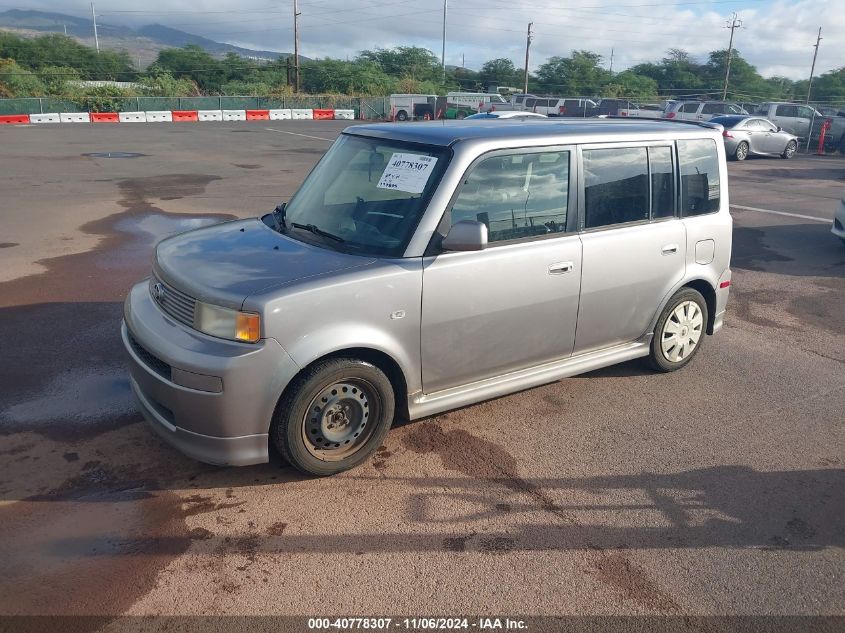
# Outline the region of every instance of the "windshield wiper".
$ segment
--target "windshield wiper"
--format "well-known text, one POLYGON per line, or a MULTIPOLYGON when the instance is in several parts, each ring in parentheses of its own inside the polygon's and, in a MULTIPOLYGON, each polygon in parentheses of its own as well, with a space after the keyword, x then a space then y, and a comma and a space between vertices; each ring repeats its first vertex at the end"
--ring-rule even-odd
POLYGON ((286 210, 286 203, 279 203, 272 212, 272 216, 276 227, 277 232, 283 233, 286 228, 286 222, 285 218, 286 210))
POLYGON ((339 243, 345 242, 346 241, 342 238, 324 230, 312 224, 303 224, 292 222, 291 226, 295 228, 305 230, 317 235, 333 240, 339 243))

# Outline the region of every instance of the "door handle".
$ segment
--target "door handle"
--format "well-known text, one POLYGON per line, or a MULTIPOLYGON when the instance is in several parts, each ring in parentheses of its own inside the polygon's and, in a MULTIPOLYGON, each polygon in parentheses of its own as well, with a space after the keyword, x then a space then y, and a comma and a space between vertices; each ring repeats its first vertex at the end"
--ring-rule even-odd
POLYGON ((678 251, 678 244, 669 244, 662 247, 662 255, 667 255, 676 254, 678 251))
POLYGON ((561 262, 555 263, 550 265, 548 269, 549 274, 561 274, 569 272, 574 269, 574 263, 570 261, 568 262, 561 262))

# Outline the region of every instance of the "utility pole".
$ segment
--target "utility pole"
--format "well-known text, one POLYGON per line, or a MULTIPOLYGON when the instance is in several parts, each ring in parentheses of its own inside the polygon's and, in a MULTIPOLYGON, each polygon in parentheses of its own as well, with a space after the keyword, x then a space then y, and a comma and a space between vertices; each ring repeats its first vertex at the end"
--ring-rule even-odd
POLYGON ((100 51, 99 47, 97 27, 96 18, 95 7, 92 1, 91 5, 93 24, 96 51, 98 55, 100 51))
POLYGON ((443 16, 442 39, 442 51, 441 60, 443 81, 445 85, 446 75, 445 59, 446 41, 446 32, 447 10, 447 0, 444 0, 443 5, 443 16))
POLYGON ((294 69, 295 79, 294 92, 299 93, 301 85, 300 78, 299 44, 299 39, 298 18, 300 14, 298 7, 298 0, 294 0, 294 69))
POLYGON ((821 38, 821 27, 819 27, 818 35, 816 44, 814 46, 815 49, 813 59, 809 81, 808 88, 806 103, 809 103, 811 92, 815 65, 820 42, 824 38, 821 38))
POLYGON ((722 99, 724 102, 727 94, 732 56, 733 44, 734 30, 742 26, 742 21, 737 18, 737 14, 735 12, 725 28, 730 28, 731 32, 728 53, 722 99))
POLYGON ((612 76, 613 68, 614 50, 613 46, 611 50, 611 51, 609 72, 612 76))
POLYGON ((533 22, 528 24, 526 45, 525 58, 524 74, 523 89, 523 94, 527 94, 528 89, 529 69, 529 51, 533 36, 532 30, 533 22))
POLYGON ((66 24, 63 24, 64 31, 64 35, 67 36, 67 29, 66 24))

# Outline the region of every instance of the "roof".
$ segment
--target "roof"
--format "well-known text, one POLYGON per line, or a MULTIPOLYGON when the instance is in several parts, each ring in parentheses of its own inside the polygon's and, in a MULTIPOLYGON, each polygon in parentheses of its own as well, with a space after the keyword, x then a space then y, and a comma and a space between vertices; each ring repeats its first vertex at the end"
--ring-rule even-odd
POLYGON ((560 118, 532 119, 481 119, 461 121, 436 121, 413 123, 380 123, 351 126, 345 129, 344 133, 432 145, 448 146, 460 141, 471 140, 529 140, 552 136, 571 137, 588 135, 596 140, 606 137, 608 142, 618 135, 674 136, 684 132, 712 132, 717 128, 698 122, 674 121, 658 119, 601 119, 597 118, 581 119, 564 119, 560 118))

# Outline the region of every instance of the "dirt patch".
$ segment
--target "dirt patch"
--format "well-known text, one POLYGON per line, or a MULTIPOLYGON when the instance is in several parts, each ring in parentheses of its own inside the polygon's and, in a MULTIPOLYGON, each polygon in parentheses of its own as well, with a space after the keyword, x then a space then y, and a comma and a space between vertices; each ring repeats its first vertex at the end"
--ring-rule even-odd
POLYGON ((268 535, 273 536, 282 536, 287 528, 288 524, 283 522, 276 522, 269 526, 266 531, 268 535))
POLYGON ((647 573, 624 556, 620 554, 608 554, 601 551, 591 551, 588 556, 589 572, 604 584, 609 586, 621 594, 624 598, 632 601, 650 610, 665 612, 680 612, 680 607, 669 595, 662 591, 656 583, 648 577, 647 573))
POLYGON ((9 248, 14 247, 19 245, 18 243, 12 242, 0 242, 0 248, 9 248))

